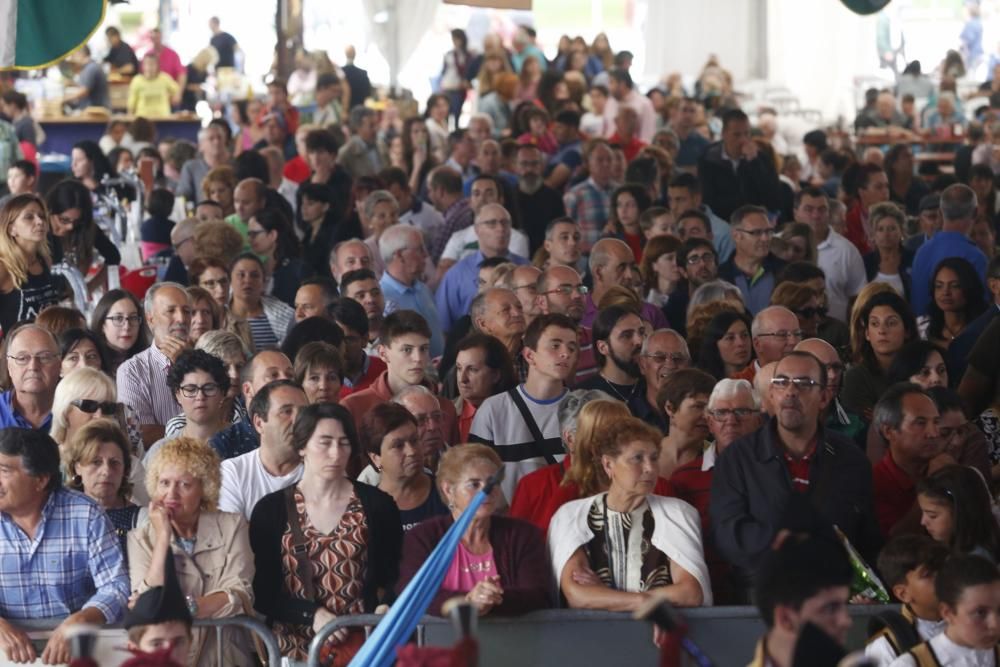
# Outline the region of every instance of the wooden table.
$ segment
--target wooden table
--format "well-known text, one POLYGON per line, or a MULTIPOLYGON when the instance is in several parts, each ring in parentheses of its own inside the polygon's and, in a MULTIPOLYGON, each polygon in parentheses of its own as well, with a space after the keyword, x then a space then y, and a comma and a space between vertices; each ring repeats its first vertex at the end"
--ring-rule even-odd
MULTIPOLYGON (((104 134, 110 119, 81 116, 45 117, 38 121, 46 133, 46 141, 39 147, 42 152, 69 155, 74 144, 82 140, 91 140, 97 142, 104 134)), ((157 138, 172 137, 176 139, 185 139, 197 144, 197 136, 201 126, 201 120, 193 115, 166 118, 150 119, 155 126, 157 138)), ((128 123, 132 120, 128 117, 123 117, 128 123)))

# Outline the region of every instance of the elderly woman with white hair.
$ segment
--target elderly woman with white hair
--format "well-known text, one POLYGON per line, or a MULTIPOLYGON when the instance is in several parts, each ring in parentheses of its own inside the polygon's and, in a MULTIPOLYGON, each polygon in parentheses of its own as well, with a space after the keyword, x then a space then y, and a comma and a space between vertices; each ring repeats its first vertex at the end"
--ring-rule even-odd
MULTIPOLYGON (((84 367, 73 370, 60 381, 56 388, 53 401, 51 435, 59 446, 61 453, 65 453, 66 446, 80 428, 94 420, 104 418, 112 419, 121 426, 124 431, 129 432, 126 416, 126 407, 117 401, 117 392, 115 384, 106 374, 96 369, 84 367)), ((137 456, 138 451, 134 440, 130 438, 131 472, 129 480, 133 488, 132 497, 139 505, 149 501, 143 481, 144 472, 137 456)))
POLYGON ((709 396, 706 411, 709 429, 715 442, 705 449, 703 454, 675 470, 670 480, 677 497, 689 503, 697 509, 701 519, 702 532, 705 542, 705 558, 711 580, 716 604, 737 603, 736 590, 729 578, 729 566, 714 548, 711 536, 709 514, 710 490, 714 466, 718 456, 735 441, 757 430, 762 423, 761 398, 748 380, 727 378, 718 381, 709 396))

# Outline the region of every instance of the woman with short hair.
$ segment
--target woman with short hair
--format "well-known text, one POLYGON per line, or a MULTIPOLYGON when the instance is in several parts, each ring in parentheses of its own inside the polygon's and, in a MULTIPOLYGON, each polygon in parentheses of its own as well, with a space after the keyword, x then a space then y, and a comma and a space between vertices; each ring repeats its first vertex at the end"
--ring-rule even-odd
MULTIPOLYGON (((172 556, 176 565, 177 576, 191 616, 195 619, 217 619, 252 614, 253 592, 251 585, 254 569, 246 522, 242 515, 219 512, 217 508, 221 482, 220 461, 217 454, 201 439, 181 437, 165 443, 152 459, 146 472, 146 486, 150 491, 149 520, 128 535, 128 552, 133 593, 141 594, 148 589, 147 580, 162 581, 166 559, 172 556)), ((216 655, 220 639, 213 628, 195 628, 187 664, 199 667, 219 667, 216 655)), ((257 664, 250 643, 241 630, 224 630, 221 635, 222 665, 244 665, 257 664)))
POLYGON ((305 392, 309 403, 338 403, 342 386, 343 362, 341 355, 337 348, 327 342, 313 341, 302 346, 294 358, 294 381, 301 386, 305 392))
MULTIPOLYGON (((479 615, 493 614, 504 615, 519 614, 550 607, 550 578, 541 565, 545 559, 543 535, 538 528, 526 522, 496 514, 503 504, 498 483, 480 506, 462 537, 442 583, 428 609, 430 614, 441 615, 444 601, 455 596, 462 596, 477 607, 479 615)), ((441 457, 438 470, 438 486, 448 505, 451 514, 427 520, 411 530, 405 535, 399 587, 404 588, 414 576, 449 528, 464 512, 489 478, 503 466, 494 449, 481 444, 467 444, 447 450, 441 457)))

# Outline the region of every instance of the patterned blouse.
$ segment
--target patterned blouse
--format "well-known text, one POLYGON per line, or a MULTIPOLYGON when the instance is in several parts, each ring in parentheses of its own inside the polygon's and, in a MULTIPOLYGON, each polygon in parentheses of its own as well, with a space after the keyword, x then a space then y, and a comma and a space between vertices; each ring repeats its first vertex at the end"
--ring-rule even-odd
MULTIPOLYGON (((308 545, 308 553, 301 555, 311 561, 316 602, 337 616, 364 614, 362 594, 367 558, 369 535, 367 520, 362 504, 356 495, 352 495, 339 523, 331 533, 322 533, 313 526, 305 510, 305 502, 300 490, 295 488, 296 517, 289 517, 289 521, 299 521, 308 545)), ((315 634, 310 626, 288 625, 276 621, 274 628, 282 654, 292 660, 306 661, 310 642, 315 634)), ((297 571, 297 561, 292 552, 294 541, 292 531, 286 526, 282 539, 282 557, 285 588, 294 596, 305 597, 304 588, 297 571)))
POLYGON ((588 514, 588 526, 595 536, 584 547, 590 567, 607 586, 616 590, 632 592, 642 592, 671 584, 670 561, 667 555, 652 545, 654 522, 653 514, 646 502, 630 513, 617 512, 606 507, 607 494, 602 494, 595 499, 588 514))

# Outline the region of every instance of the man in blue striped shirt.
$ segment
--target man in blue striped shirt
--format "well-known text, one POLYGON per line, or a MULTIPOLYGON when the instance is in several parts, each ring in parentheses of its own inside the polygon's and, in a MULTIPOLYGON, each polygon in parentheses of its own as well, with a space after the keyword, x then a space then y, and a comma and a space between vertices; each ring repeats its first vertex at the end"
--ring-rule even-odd
POLYGON ((99 505, 85 496, 62 488, 58 447, 48 434, 27 429, 7 428, 0 431, 0 596, 0 652, 15 662, 30 662, 36 658, 35 650, 25 632, 16 626, 18 620, 63 617, 40 656, 45 664, 64 664, 70 657, 65 634, 68 627, 77 624, 101 625, 120 621, 129 596, 129 582, 123 555, 111 523, 99 505))

